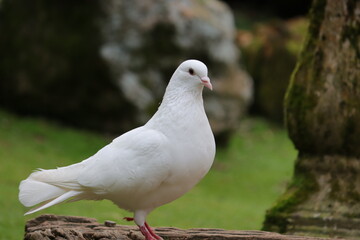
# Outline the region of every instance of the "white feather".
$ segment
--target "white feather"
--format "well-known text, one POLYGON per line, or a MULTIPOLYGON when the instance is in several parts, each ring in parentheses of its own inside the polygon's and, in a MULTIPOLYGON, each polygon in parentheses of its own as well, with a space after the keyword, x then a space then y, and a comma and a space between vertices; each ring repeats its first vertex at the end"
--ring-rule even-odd
POLYGON ((43 204, 37 207, 32 209, 24 214, 26 215, 31 214, 35 212, 39 211, 54 205, 62 202, 68 199, 76 196, 80 194, 81 194, 81 192, 75 191, 68 191, 54 199, 43 204))
POLYGON ((53 199, 65 193, 67 191, 63 189, 50 184, 31 179, 26 179, 21 182, 20 185, 19 189, 20 191, 19 195, 19 199, 22 204, 27 207, 30 207, 40 203, 48 200, 53 199))

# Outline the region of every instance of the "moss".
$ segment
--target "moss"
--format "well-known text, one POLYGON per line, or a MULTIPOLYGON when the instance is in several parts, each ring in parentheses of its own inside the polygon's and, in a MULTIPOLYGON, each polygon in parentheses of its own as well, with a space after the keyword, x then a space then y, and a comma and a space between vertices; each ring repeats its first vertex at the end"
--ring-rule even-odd
POLYGON ((318 0, 313 2, 312 8, 310 12, 310 21, 308 30, 308 34, 296 66, 291 77, 289 85, 286 93, 284 102, 285 108, 285 122, 289 131, 289 135, 296 145, 297 149, 310 153, 314 152, 311 126, 313 116, 309 114, 316 107, 318 99, 313 89, 319 89, 319 85, 324 84, 321 77, 323 57, 324 57, 323 52, 318 46, 318 42, 320 31, 320 26, 324 16, 326 0, 318 0))
POLYGON ((308 28, 308 33, 305 40, 303 49, 302 49, 299 60, 293 74, 291 82, 292 81, 293 83, 298 72, 304 71, 304 67, 307 71, 310 71, 310 75, 305 76, 305 81, 308 80, 317 79, 318 76, 321 70, 320 66, 323 59, 323 53, 317 47, 317 42, 319 38, 321 22, 323 21, 324 15, 325 10, 326 0, 317 0, 313 2, 312 7, 310 11, 310 22, 308 28), (315 71, 311 68, 305 68, 309 65, 316 67, 315 71))
POLYGON ((302 203, 307 200, 312 193, 318 190, 318 186, 315 178, 309 170, 304 168, 299 164, 302 158, 299 158, 296 165, 295 169, 295 173, 292 182, 289 186, 285 193, 280 198, 277 202, 274 207, 267 211, 266 216, 263 227, 263 230, 268 231, 273 231, 275 230, 281 233, 286 233, 289 223, 288 218, 291 213, 295 211, 298 206, 302 203))
POLYGON ((290 80, 289 86, 285 98, 285 105, 290 109, 296 109, 308 106, 312 106, 314 99, 308 99, 312 102, 304 101, 307 95, 305 87, 301 86, 310 81, 313 82, 313 79, 317 79, 321 70, 318 66, 315 72, 313 69, 308 67, 310 65, 321 65, 323 55, 321 51, 315 51, 315 39, 317 39, 319 33, 320 23, 322 20, 323 16, 323 11, 318 10, 322 5, 321 3, 319 7, 319 2, 322 3, 323 1, 314 1, 313 7, 311 12, 311 16, 318 12, 319 12, 319 17, 317 18, 314 16, 311 17, 313 21, 310 22, 308 32, 304 46, 298 61, 296 65, 290 80), (299 74, 302 74, 302 77, 298 77, 299 74), (314 8, 318 9, 315 12, 314 8), (319 18, 321 21, 318 23, 319 18))
POLYGON ((285 119, 289 134, 290 137, 293 141, 297 149, 306 151, 307 152, 311 152, 312 146, 312 142, 308 140, 312 135, 309 124, 309 114, 316 105, 318 99, 314 96, 307 93, 306 87, 294 81, 295 74, 293 74, 290 84, 285 96, 285 119))
POLYGON ((310 10, 310 22, 308 30, 308 41, 307 39, 308 44, 314 44, 316 41, 319 34, 321 24, 324 18, 325 14, 325 8, 327 1, 328 0, 314 0, 310 10))
POLYGON ((309 22, 308 20, 304 18, 305 19, 300 19, 296 21, 289 26, 289 30, 291 34, 293 37, 289 39, 290 40, 286 42, 286 49, 290 52, 296 56, 298 56, 302 49, 303 44, 306 36, 307 36, 307 31, 309 27, 309 22))
POLYGON ((286 105, 289 110, 298 111, 298 115, 303 116, 306 114, 305 111, 313 108, 315 103, 316 103, 316 100, 307 94, 306 87, 292 81, 286 96, 286 105))

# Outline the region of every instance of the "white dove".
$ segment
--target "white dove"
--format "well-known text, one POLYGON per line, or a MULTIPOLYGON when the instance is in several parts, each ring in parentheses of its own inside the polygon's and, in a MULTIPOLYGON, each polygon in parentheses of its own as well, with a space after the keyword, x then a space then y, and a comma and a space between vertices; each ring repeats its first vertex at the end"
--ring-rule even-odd
POLYGON ((203 86, 212 89, 206 65, 196 60, 187 60, 178 67, 171 78, 165 92, 162 102, 154 116, 143 126, 134 129, 116 138, 109 144, 101 149, 94 155, 79 163, 55 169, 45 170, 41 169, 33 173, 25 180, 21 181, 19 188, 19 200, 24 206, 29 207, 42 203, 25 214, 30 214, 41 210, 69 199, 73 201, 82 200, 96 200, 109 199, 121 208, 134 213, 134 218, 124 218, 129 221, 134 220, 146 240, 162 239, 149 226, 146 222, 147 215, 156 208, 177 199, 196 185, 209 170, 213 162, 215 154, 215 141, 204 109, 202 95, 203 86))

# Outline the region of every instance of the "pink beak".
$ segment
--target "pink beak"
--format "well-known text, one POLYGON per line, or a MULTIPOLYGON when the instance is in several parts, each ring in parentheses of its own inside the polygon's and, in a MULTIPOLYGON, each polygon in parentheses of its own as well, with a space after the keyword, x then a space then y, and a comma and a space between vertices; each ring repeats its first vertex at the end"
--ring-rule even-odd
POLYGON ((212 85, 209 78, 206 76, 205 77, 201 77, 201 81, 203 85, 211 90, 213 90, 212 85))

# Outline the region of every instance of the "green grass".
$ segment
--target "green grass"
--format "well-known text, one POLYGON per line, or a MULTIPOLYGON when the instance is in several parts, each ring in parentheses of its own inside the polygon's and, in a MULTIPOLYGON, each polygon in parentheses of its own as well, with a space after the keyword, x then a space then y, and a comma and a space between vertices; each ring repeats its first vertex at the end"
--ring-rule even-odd
MULTIPOLYGON (((149 215, 148 221, 153 226, 172 226, 184 228, 206 227, 232 229, 260 229, 263 221, 265 212, 283 191, 291 177, 296 153, 284 130, 275 127, 260 119, 250 118, 244 120, 240 129, 235 133, 226 149, 218 149, 215 164, 210 172, 199 185, 186 195, 172 203, 159 208, 149 215)), ((93 154, 111 140, 101 135, 60 126, 56 124, 37 119, 17 118, 0 110, 0 240, 22 239, 25 221, 41 214, 48 213, 63 215, 74 215, 92 217, 96 218, 101 222, 105 220, 112 220, 122 224, 130 224, 120 219, 131 214, 119 209, 109 201, 84 201, 58 205, 29 216, 22 216, 26 210, 18 201, 18 185, 21 180, 26 178, 35 168, 53 168, 70 164, 77 162, 93 154)))

